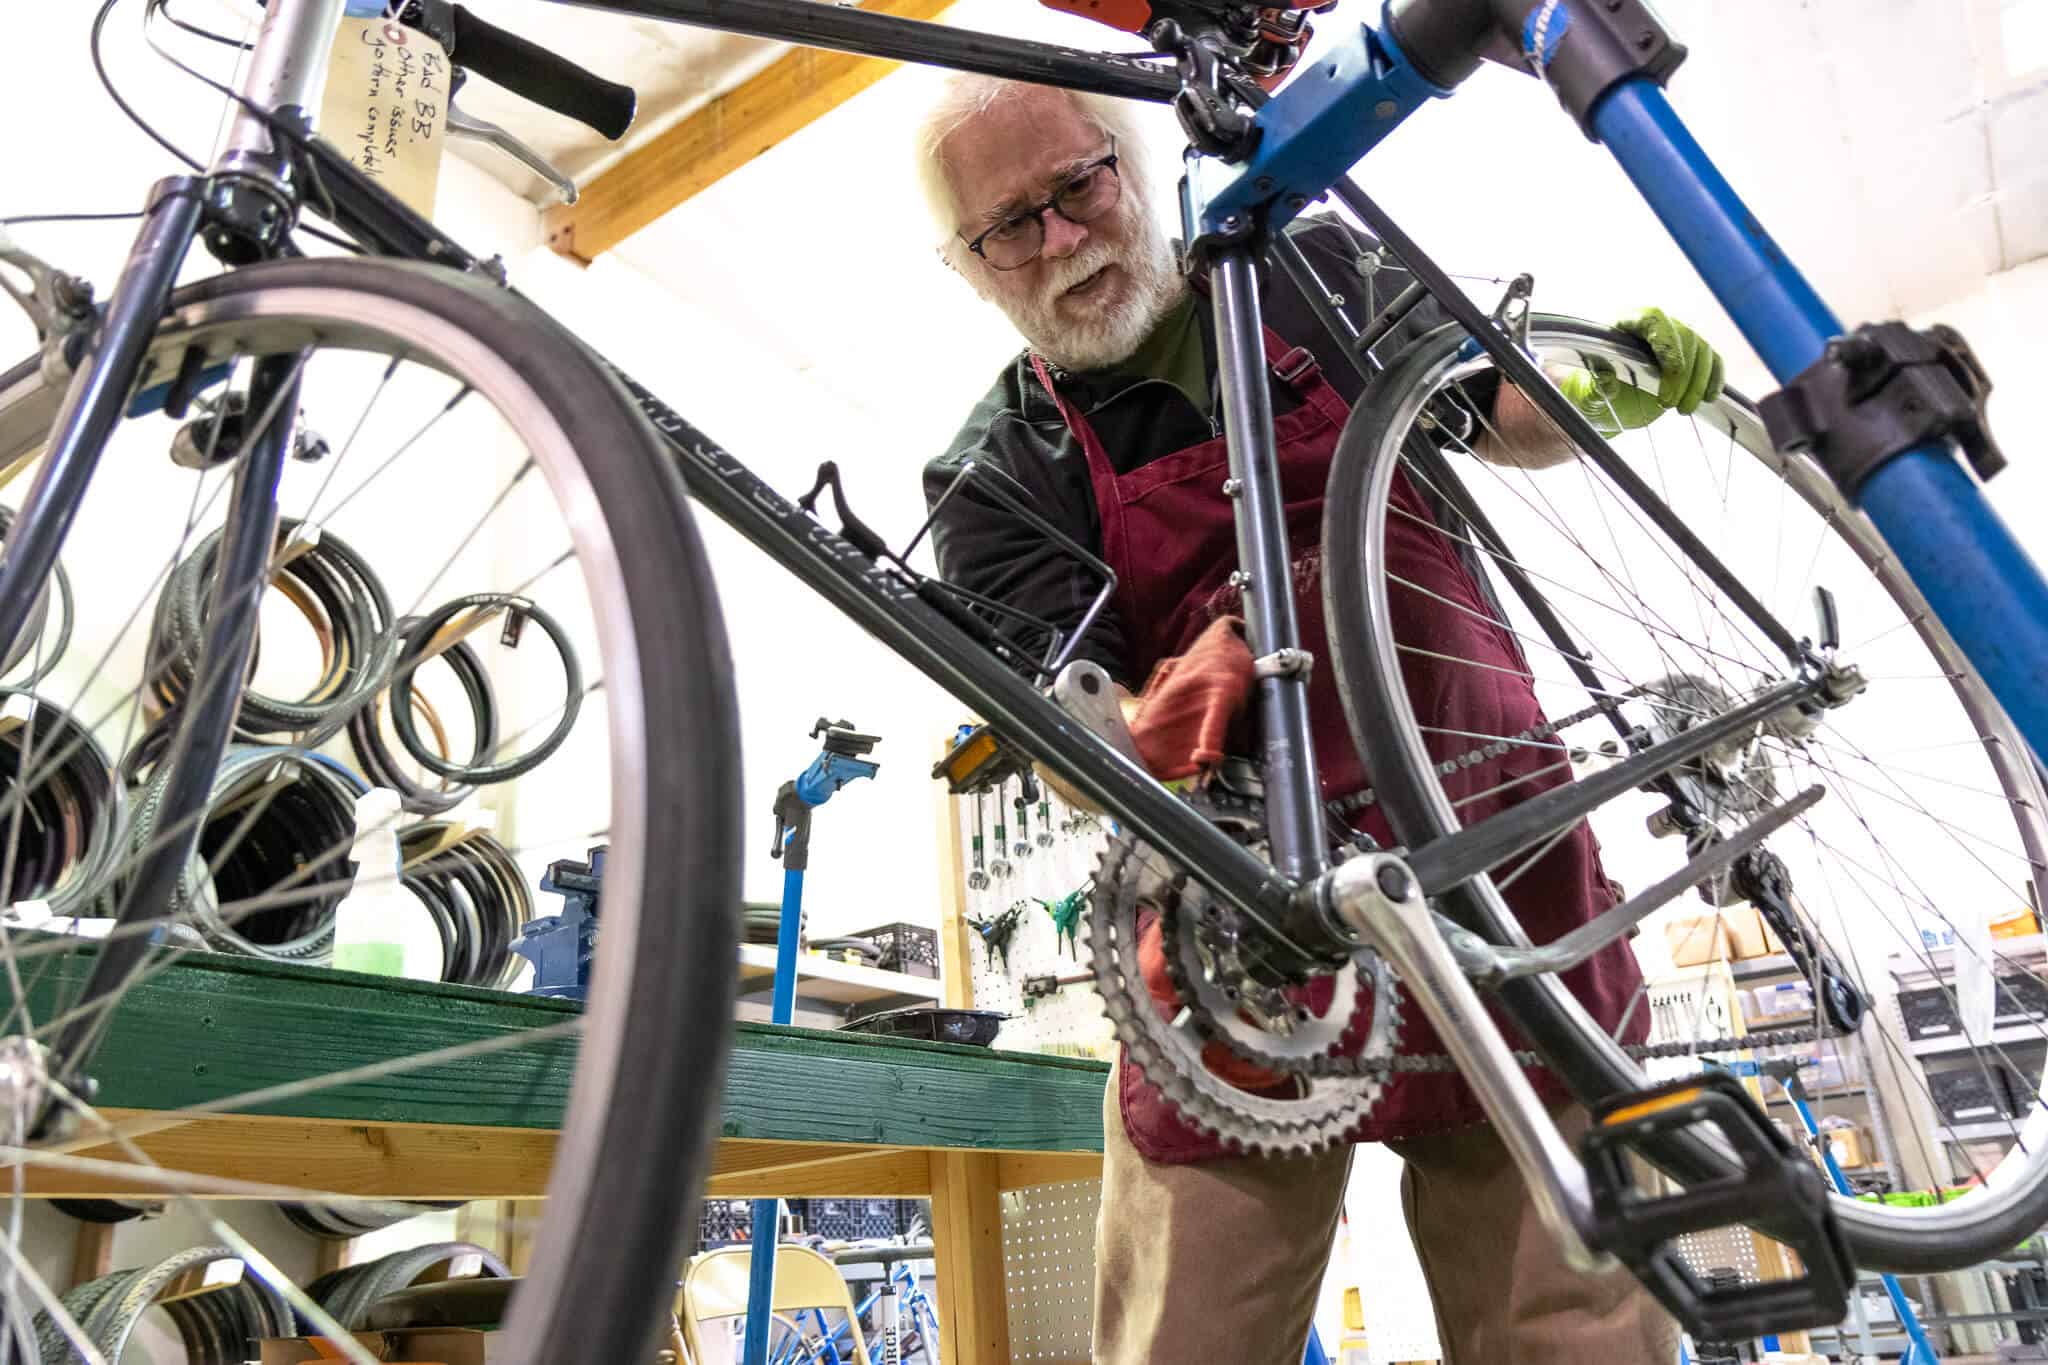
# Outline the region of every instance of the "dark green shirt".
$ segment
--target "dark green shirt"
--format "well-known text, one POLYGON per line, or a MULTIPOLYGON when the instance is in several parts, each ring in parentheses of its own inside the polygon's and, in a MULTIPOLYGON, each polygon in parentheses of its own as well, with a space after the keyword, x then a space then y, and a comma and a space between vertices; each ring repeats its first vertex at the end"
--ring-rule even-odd
POLYGON ((1116 373, 1137 377, 1163 380, 1177 387, 1205 417, 1213 415, 1212 368, 1209 364, 1194 294, 1190 291, 1161 321, 1128 359, 1114 367, 1116 373))

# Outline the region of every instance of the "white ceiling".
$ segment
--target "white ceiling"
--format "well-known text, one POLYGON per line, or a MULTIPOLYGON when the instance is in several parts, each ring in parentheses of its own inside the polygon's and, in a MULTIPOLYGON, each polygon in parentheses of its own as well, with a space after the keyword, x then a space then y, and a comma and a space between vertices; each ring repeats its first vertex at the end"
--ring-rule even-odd
MULTIPOLYGON (((1674 102, 1752 207, 1848 322, 1921 314, 1966 294, 1990 274, 2048 253, 2048 0, 1660 0, 1660 10, 1692 54, 1671 85, 1674 102)), ((1004 324, 934 263, 904 152, 908 129, 929 93, 930 72, 895 74, 642 231, 617 250, 621 261, 724 320, 805 377, 862 410, 896 409, 906 352, 937 392, 977 393, 1016 343, 1004 324)), ((1489 67, 1447 104, 1427 110, 1373 155, 1362 178, 1440 261, 1476 274, 1475 292, 1497 293, 1493 278, 1533 270, 1541 307, 1601 317, 1655 302, 1721 330, 1726 323, 1614 169, 1525 77, 1489 67)), ((478 0, 487 16, 642 90, 642 118, 623 146, 634 145, 775 59, 781 47, 529 0, 478 0)), ((572 123, 476 82, 464 103, 529 140, 585 182, 620 151, 572 123)), ((959 0, 949 23, 1079 46, 1134 48, 1137 39, 1018 0, 959 0)), ((486 149, 465 154, 540 203, 544 188, 486 149)), ((1351 14, 1376 18, 1376 7, 1349 6, 1318 20, 1322 41, 1335 40, 1351 14)), ((1158 115, 1156 141, 1170 158, 1178 143, 1171 119, 1158 115)), ((1761 378, 1739 345, 1729 348, 1737 377, 1761 378)))

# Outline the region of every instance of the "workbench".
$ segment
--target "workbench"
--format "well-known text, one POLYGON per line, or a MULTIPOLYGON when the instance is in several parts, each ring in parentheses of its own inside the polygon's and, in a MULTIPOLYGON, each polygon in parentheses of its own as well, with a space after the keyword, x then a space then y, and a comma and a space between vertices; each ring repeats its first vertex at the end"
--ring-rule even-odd
MULTIPOLYGON (((138 1130, 137 1143, 165 1169, 197 1177, 207 1198, 270 1198, 263 1185, 381 1198, 510 1201, 542 1196, 572 1072, 576 1041, 568 1034, 201 1116, 176 1111, 332 1073, 565 1023, 578 1007, 565 1001, 191 953, 132 988, 93 1067, 101 1112, 138 1130)), ((745 1023, 737 1025, 708 1196, 930 1197, 945 1360, 982 1365, 1007 1361, 1001 1192, 1100 1176, 1103 1064, 1091 1061, 745 1023)), ((92 960, 83 952, 24 963, 33 1018, 44 1021, 73 997, 92 960)), ((35 1196, 122 1197, 161 1193, 162 1183, 30 1166, 27 1187, 35 1196)), ((78 1156, 124 1162, 120 1148, 91 1144, 89 1132, 69 1145, 78 1156)))

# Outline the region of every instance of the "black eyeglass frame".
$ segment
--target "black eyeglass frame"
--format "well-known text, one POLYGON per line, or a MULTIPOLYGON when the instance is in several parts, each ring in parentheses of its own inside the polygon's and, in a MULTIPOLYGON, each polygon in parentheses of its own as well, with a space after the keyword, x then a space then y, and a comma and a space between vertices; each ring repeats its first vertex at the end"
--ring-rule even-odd
MULTIPOLYGON (((1116 183, 1120 200, 1121 178, 1117 168, 1120 157, 1116 150, 1116 140, 1113 135, 1110 139, 1110 151, 1107 155, 1077 168, 1064 178, 1049 196, 1034 207, 1006 216, 1003 220, 990 226, 967 243, 970 251, 996 270, 1006 272, 1020 269, 1037 259, 1044 246, 1044 215, 1051 211, 1079 226, 1100 218, 1100 213, 1087 220, 1076 219, 1058 207, 1058 201, 1074 184, 1096 170, 1107 169, 1116 183), (990 259, 984 249, 985 240, 995 231, 1010 223, 1025 218, 1036 219, 1041 239, 1036 250, 1014 266, 1002 266, 990 259)), ((1102 212, 1112 209, 1117 201, 1113 200, 1102 212)))

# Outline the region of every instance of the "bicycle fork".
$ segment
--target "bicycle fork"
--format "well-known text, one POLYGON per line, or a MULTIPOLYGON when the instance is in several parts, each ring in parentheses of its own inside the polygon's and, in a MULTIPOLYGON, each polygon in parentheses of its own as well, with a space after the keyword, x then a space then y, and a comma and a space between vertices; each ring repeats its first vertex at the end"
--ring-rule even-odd
MULTIPOLYGON (((205 180, 172 176, 154 186, 139 231, 99 325, 75 359, 75 371, 53 422, 42 462, 0 561, 0 641, 17 637, 47 582, 107 443, 124 415, 162 402, 179 407, 196 387, 225 376, 194 367, 135 398, 158 321, 167 312, 174 281, 205 220, 205 180)), ((296 419, 301 357, 288 354, 259 359, 250 380, 250 412, 267 414, 239 454, 200 669, 166 764, 165 838, 144 856, 116 915, 123 924, 163 912, 198 842, 197 820, 232 729, 270 559, 277 513, 276 486, 296 419)), ((69 1021, 50 1048, 49 1074, 68 1088, 77 1088, 107 1023, 107 1009, 75 1008, 114 998, 151 949, 151 935, 113 935, 97 949, 94 964, 69 1021)), ((46 1096, 40 1121, 50 1114, 46 1096)))

